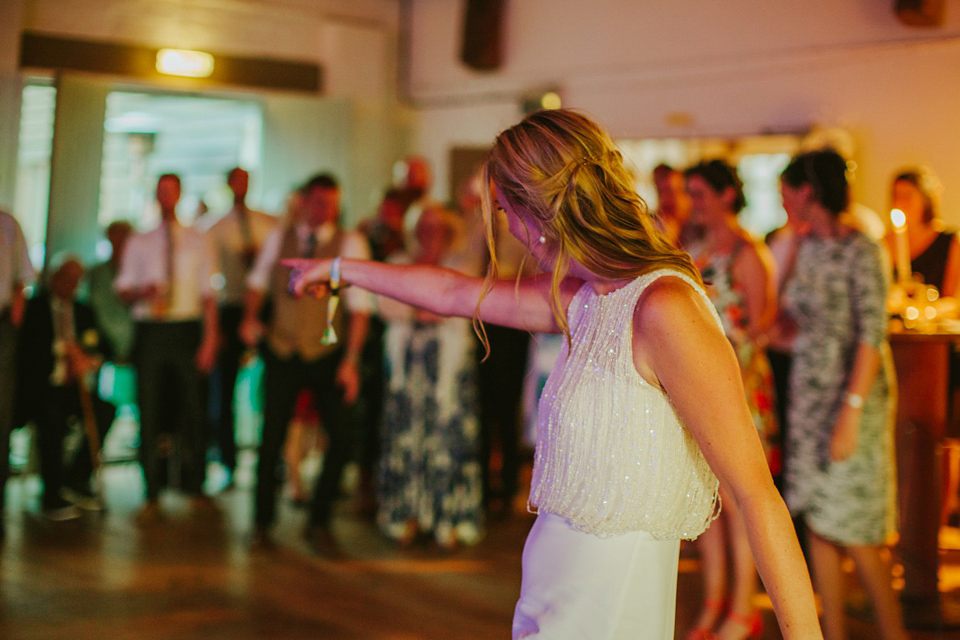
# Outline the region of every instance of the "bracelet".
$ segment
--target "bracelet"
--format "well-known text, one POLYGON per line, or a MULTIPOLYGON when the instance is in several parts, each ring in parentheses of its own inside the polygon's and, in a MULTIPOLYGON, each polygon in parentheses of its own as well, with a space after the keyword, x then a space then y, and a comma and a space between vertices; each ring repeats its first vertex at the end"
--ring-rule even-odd
POLYGON ((864 399, 861 395, 847 392, 844 397, 844 402, 849 406, 854 409, 861 409, 864 405, 864 399))
POLYGON ((332 260, 330 267, 330 287, 333 292, 339 290, 341 283, 341 267, 342 257, 338 256, 332 260))

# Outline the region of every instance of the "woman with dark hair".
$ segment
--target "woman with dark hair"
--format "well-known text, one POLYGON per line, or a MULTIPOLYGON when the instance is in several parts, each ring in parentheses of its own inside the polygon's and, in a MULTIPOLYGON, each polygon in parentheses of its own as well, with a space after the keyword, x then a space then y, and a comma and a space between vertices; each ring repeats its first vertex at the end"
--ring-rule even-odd
POLYGON ((845 160, 833 150, 807 152, 794 158, 780 176, 784 205, 810 228, 797 253, 793 276, 784 293, 784 307, 797 324, 790 388, 788 457, 786 463, 786 500, 792 512, 805 520, 815 583, 822 601, 824 633, 827 640, 845 639, 842 555, 850 555, 871 598, 881 636, 887 640, 905 640, 900 603, 891 585, 890 568, 882 549, 891 531, 894 502, 891 408, 892 363, 886 338, 887 316, 885 306, 887 283, 879 246, 856 228, 848 213, 850 199, 845 160))
MULTIPOLYGON (((737 215, 746 205, 741 182, 735 169, 720 159, 700 163, 686 170, 686 183, 692 206, 691 220, 704 231, 703 239, 689 250, 706 284, 706 290, 723 323, 724 332, 737 354, 747 402, 755 426, 765 445, 768 464, 774 473, 779 473, 779 456, 774 444, 777 430, 773 399, 773 378, 765 352, 764 337, 776 311, 772 258, 766 246, 739 225, 737 215)), ((736 504, 720 487, 725 509, 698 541, 704 582, 703 610, 688 636, 689 640, 704 640, 715 637, 743 639, 761 632, 761 617, 751 601, 756 592, 756 569, 743 519, 736 504), (733 566, 727 567, 728 553, 733 566)))
MULTIPOLYGON (((901 170, 894 178, 891 191, 891 203, 893 208, 902 210, 905 215, 912 273, 920 276, 925 284, 935 286, 942 296, 953 296, 957 294, 957 287, 960 282, 960 242, 955 231, 944 230, 939 214, 940 183, 927 168, 901 170)), ((893 233, 884 238, 891 255, 896 255, 893 233)))
POLYGON ((812 590, 788 514, 774 486, 746 402, 735 358, 688 254, 673 248, 658 231, 609 135, 588 118, 570 110, 538 111, 498 136, 484 167, 483 209, 491 261, 486 280, 429 265, 393 265, 348 259, 285 262, 301 272, 291 282, 298 293, 348 282, 440 315, 474 316, 480 335, 484 322, 565 335, 561 353, 542 393, 529 506, 539 512, 524 549, 521 593, 513 621, 513 638, 673 640, 679 540, 697 537, 715 516, 718 478, 744 515, 754 554, 787 640, 820 638, 812 590), (512 282, 498 281, 493 211, 503 211, 511 233, 525 245, 546 273, 512 282))

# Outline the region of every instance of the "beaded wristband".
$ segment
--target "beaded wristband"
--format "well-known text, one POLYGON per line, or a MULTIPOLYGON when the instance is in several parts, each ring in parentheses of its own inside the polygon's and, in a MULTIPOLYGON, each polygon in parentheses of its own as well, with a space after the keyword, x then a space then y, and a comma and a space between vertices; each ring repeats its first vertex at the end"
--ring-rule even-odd
POLYGON ((330 267, 330 289, 336 294, 340 288, 341 282, 341 267, 342 257, 337 255, 332 261, 330 267))

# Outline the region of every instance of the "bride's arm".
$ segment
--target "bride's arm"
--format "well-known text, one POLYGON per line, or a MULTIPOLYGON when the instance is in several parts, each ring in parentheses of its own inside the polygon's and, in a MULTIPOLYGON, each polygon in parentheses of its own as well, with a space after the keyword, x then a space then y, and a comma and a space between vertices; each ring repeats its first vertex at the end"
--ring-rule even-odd
MULTIPOLYGON (((361 287, 370 291, 443 316, 473 317, 485 279, 465 275, 453 270, 429 265, 400 265, 350 259, 341 259, 341 282, 361 287)), ((480 318, 485 322, 536 332, 559 332, 550 302, 550 274, 542 274, 534 277, 515 281, 497 281, 480 306, 480 318)), ((325 285, 329 281, 331 260, 285 260, 284 264, 302 272, 293 282, 296 293, 303 295, 310 286, 325 285)), ((561 308, 565 309, 583 281, 573 278, 565 278, 560 287, 561 308)))
POLYGON ((822 638, 811 583, 789 514, 772 480, 757 432, 746 404, 738 363, 729 343, 711 314, 706 302, 686 283, 674 278, 663 278, 650 285, 637 306, 634 321, 634 355, 637 368, 641 375, 653 376, 664 389, 722 484, 737 503, 743 516, 757 567, 775 609, 783 636, 786 640, 822 638))

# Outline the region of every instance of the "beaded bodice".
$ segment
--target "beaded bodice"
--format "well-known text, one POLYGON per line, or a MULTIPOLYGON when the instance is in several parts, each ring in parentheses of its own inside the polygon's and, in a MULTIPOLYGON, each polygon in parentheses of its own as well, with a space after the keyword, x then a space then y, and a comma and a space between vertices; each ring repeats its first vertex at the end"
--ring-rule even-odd
POLYGON ((718 483, 690 432, 685 427, 665 393, 646 382, 636 370, 633 358, 632 326, 635 307, 645 287, 664 275, 679 276, 703 296, 703 290, 686 276, 672 270, 661 270, 646 274, 609 294, 599 295, 588 282, 575 295, 567 312, 573 346, 564 345, 556 365, 549 377, 540 400, 536 451, 529 506, 567 518, 575 529, 605 537, 642 529, 657 538, 696 538, 714 517, 718 483))

